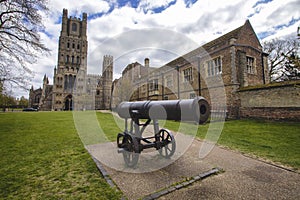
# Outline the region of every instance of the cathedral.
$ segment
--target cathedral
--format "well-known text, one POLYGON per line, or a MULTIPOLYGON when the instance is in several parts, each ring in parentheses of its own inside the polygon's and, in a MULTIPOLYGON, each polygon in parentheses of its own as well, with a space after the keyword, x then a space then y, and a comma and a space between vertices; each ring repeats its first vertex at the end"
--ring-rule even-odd
POLYGON ((99 75, 87 74, 87 51, 88 47, 87 34, 87 14, 83 12, 82 19, 74 17, 68 17, 68 9, 63 9, 62 23, 59 41, 57 65, 54 69, 53 85, 49 85, 49 78, 45 75, 43 79, 43 88, 35 89, 31 87, 29 95, 29 106, 43 110, 51 110, 55 111, 70 110, 83 110, 106 109, 110 109, 111 105, 110 101, 111 101, 113 70, 113 57, 109 55, 103 56, 102 76, 99 75))
POLYGON ((43 86, 38 89, 31 88, 29 98, 30 106, 42 110, 51 110, 55 111, 68 110, 87 110, 114 109, 121 101, 162 100, 185 99, 204 96, 213 108, 222 105, 225 109, 228 116, 238 116, 240 112, 241 102, 240 94, 241 88, 252 86, 268 84, 268 72, 267 55, 263 52, 262 47, 248 19, 245 24, 218 38, 173 60, 166 64, 156 68, 150 67, 150 60, 146 57, 144 65, 137 62, 127 65, 119 79, 113 81, 113 57, 107 54, 103 58, 102 75, 87 74, 87 51, 88 47, 87 34, 87 14, 83 12, 82 19, 68 16, 68 10, 64 8, 63 12, 61 30, 59 39, 57 65, 54 69, 53 85, 49 84, 48 76, 44 75, 43 86))
POLYGON ((264 52, 259 40, 249 20, 239 27, 203 45, 160 66, 154 67, 150 66, 150 58, 145 58, 143 64, 136 62, 124 66, 121 77, 113 81, 113 56, 104 54, 101 75, 87 74, 87 51, 88 47, 87 34, 87 14, 83 12, 82 19, 68 16, 68 12, 65 8, 63 12, 61 30, 59 39, 57 65, 54 69, 53 84, 49 84, 47 74, 43 78, 43 86, 37 89, 31 88, 29 96, 29 106, 43 110, 61 111, 66 110, 114 110, 121 101, 163 100, 186 99, 202 96, 207 99, 210 105, 212 119, 222 116, 229 118, 261 118, 281 120, 286 119, 300 121, 300 108, 299 81, 276 84, 269 83, 268 64, 268 55, 264 52))
POLYGON ((209 101, 211 112, 211 120, 221 115, 227 118, 240 118, 247 117, 274 119, 290 119, 300 121, 300 109, 299 104, 300 100, 299 89, 300 82, 290 82, 278 84, 269 84, 267 54, 264 52, 259 40, 249 20, 239 27, 203 45, 160 66, 150 67, 150 58, 145 58, 143 64, 136 62, 124 66, 121 77, 113 81, 113 56, 104 54, 101 75, 87 74, 87 51, 88 47, 87 34, 87 14, 83 12, 82 19, 68 16, 68 11, 64 8, 58 49, 57 65, 54 69, 53 84, 49 84, 47 74, 43 78, 43 86, 37 89, 31 88, 29 96, 29 106, 43 110, 61 111, 66 110, 114 110, 121 101, 163 100, 186 99, 202 96, 209 101))

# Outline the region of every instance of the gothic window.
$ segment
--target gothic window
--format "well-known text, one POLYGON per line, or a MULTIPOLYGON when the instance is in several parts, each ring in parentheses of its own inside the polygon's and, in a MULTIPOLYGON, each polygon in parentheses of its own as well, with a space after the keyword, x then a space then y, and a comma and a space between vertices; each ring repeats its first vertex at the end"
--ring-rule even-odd
POLYGON ((73 42, 72 46, 73 50, 75 48, 75 44, 73 42))
POLYGON ((192 67, 190 67, 184 70, 183 71, 184 78, 184 82, 188 82, 193 80, 193 75, 192 74, 193 70, 192 72, 192 67))
POLYGON ((80 64, 80 58, 81 57, 77 56, 77 64, 80 64))
POLYGON ((76 76, 73 76, 73 87, 77 88, 76 87, 76 76))
POLYGON ((35 96, 35 101, 33 102, 38 103, 39 103, 40 99, 40 95, 36 95, 38 96, 35 96))
POLYGON ((70 62, 69 61, 69 55, 67 55, 66 58, 66 63, 70 62))
POLYGON ((78 43, 77 45, 77 49, 80 49, 80 45, 78 43))
POLYGON ((68 42, 67 44, 67 48, 70 48, 70 43, 68 42))
POLYGON ((64 77, 64 90, 66 90, 68 85, 68 76, 66 74, 64 77))
POLYGON ((72 75, 69 75, 69 88, 72 89, 74 84, 74 83, 73 80, 74 82, 72 75))
POLYGON ((247 55, 246 59, 247 65, 246 64, 247 72, 248 73, 254 74, 254 58, 252 57, 248 57, 247 55))
POLYGON ((75 32, 77 31, 77 24, 76 23, 72 23, 72 31, 75 32))
POLYGON ((100 95, 100 91, 98 89, 96 94, 99 95, 100 95))
POLYGON ((72 60, 71 61, 73 65, 74 63, 74 56, 72 56, 72 60))
POLYGON ((208 76, 213 76, 220 75, 222 72, 222 66, 221 57, 218 57, 214 59, 207 62, 207 72, 208 76))

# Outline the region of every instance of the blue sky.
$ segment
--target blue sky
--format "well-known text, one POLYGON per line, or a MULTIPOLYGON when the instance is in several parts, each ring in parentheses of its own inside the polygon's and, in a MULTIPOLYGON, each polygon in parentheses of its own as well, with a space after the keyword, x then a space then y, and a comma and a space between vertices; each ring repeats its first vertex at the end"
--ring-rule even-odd
MULTIPOLYGON (((52 85, 53 69, 57 62, 58 39, 61 27, 61 17, 63 8, 68 9, 69 16, 81 17, 82 12, 86 12, 88 16, 88 72, 94 74, 100 74, 102 69, 102 58, 104 54, 114 54, 115 64, 114 78, 118 78, 127 64, 137 61, 143 63, 144 57, 150 57, 150 66, 159 67, 179 55, 185 53, 226 33, 242 25, 248 18, 261 41, 277 38, 283 38, 289 35, 296 35, 297 28, 300 24, 300 0, 136 0, 83 0, 79 1, 67 0, 49 0, 50 13, 42 13, 45 29, 41 33, 42 40, 52 51, 50 56, 41 55, 36 64, 29 67, 36 73, 31 84, 38 89, 42 84, 42 78, 46 73, 52 85), (119 48, 118 52, 111 50, 119 48)), ((15 91, 16 96, 29 95, 25 92, 15 91)))

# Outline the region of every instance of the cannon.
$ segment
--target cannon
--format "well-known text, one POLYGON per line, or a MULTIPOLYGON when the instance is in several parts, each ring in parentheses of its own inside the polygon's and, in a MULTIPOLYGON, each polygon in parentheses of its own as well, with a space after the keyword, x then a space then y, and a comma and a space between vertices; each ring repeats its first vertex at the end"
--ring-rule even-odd
POLYGON ((192 99, 171 100, 155 101, 147 101, 125 102, 120 103, 117 108, 117 112, 120 117, 125 119, 125 128, 124 132, 118 134, 117 139, 118 153, 122 153, 125 163, 129 167, 136 167, 139 158, 139 154, 145 149, 152 148, 156 149, 163 158, 170 158, 175 153, 176 145, 174 135, 169 130, 162 128, 160 130, 158 120, 170 120, 192 122, 199 124, 203 124, 208 120, 210 113, 209 104, 203 97, 199 96, 192 99), (148 125, 152 122, 154 130, 154 136, 144 137, 142 135, 148 125))

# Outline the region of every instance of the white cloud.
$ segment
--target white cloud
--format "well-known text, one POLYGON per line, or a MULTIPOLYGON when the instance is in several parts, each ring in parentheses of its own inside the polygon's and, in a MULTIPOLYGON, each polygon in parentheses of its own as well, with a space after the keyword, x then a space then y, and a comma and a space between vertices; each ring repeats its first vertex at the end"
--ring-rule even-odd
POLYGON ((146 11, 158 8, 165 8, 169 6, 170 4, 175 2, 175 0, 141 0, 139 4, 139 10, 142 10, 146 11))
MULTIPOLYGON (((44 21, 47 35, 42 35, 43 41, 53 51, 50 56, 41 57, 38 62, 31 68, 38 73, 34 78, 33 83, 35 87, 40 87, 43 74, 47 74, 51 79, 53 76, 53 68, 57 63, 57 59, 58 39, 61 27, 60 22, 63 8, 68 8, 68 15, 80 17, 82 12, 86 12, 89 16, 93 16, 93 19, 89 18, 88 25, 88 43, 89 47, 88 52, 88 68, 91 73, 100 73, 102 65, 102 58, 104 54, 112 54, 115 58, 120 57, 120 62, 115 63, 115 74, 120 74, 125 65, 135 60, 143 64, 144 55, 150 58, 150 62, 155 66, 159 66, 161 62, 165 62, 158 55, 163 55, 162 50, 174 50, 173 53, 178 54, 180 49, 183 53, 193 49, 195 44, 199 45, 210 41, 242 25, 248 17, 257 34, 267 33, 268 32, 273 33, 267 38, 281 37, 296 30, 299 21, 292 25, 288 23, 293 19, 300 19, 299 9, 296 9, 298 4, 298 0, 274 0, 268 3, 261 3, 257 4, 258 0, 228 0, 224 1, 216 0, 200 0, 192 5, 187 6, 183 0, 177 0, 176 3, 172 0, 157 1, 147 0, 141 1, 138 8, 132 8, 129 3, 122 7, 117 5, 117 1, 91 0, 82 0, 75 3, 73 0, 51 0, 49 6, 51 12, 47 15, 44 14, 44 21), (156 29, 171 31, 173 36, 177 34, 185 36, 196 43, 178 43, 178 39, 162 34, 161 35, 145 31, 150 29, 154 30, 156 29), (159 13, 155 13, 151 10, 162 7, 166 7, 159 13), (119 43, 113 40, 117 39, 125 40, 119 43), (134 33, 129 30, 141 30, 134 33), (134 51, 140 47, 140 52, 134 51), (150 11, 144 13, 145 9, 150 11), (113 5, 114 10, 110 11, 113 5), (158 51, 153 51, 154 47, 158 51), (128 56, 124 56, 127 52, 128 56)), ((171 59, 171 51, 163 57, 171 59)))
MULTIPOLYGON (((251 16, 251 21, 254 28, 257 33, 264 32, 270 32, 272 33, 269 37, 264 39, 268 40, 268 38, 282 37, 284 35, 281 33, 289 31, 292 27, 287 26, 292 19, 300 19, 300 10, 295 8, 299 7, 299 3, 295 0, 284 1, 276 0, 273 1, 266 4, 259 5, 259 8, 260 12, 252 17, 251 16), (284 26, 282 25, 287 25, 284 27, 280 28, 277 26, 284 26)), ((296 24, 300 25, 300 20, 296 24)), ((297 29, 293 30, 296 31, 297 29)))
POLYGON ((75 16, 81 15, 82 12, 85 12, 91 14, 106 12, 109 10, 110 6, 108 2, 101 0, 84 0, 76 1, 76 3, 75 4, 73 0, 51 0, 49 6, 50 10, 56 14, 56 15, 61 12, 63 8, 67 8, 70 15, 71 14, 72 16, 77 15, 75 16))

